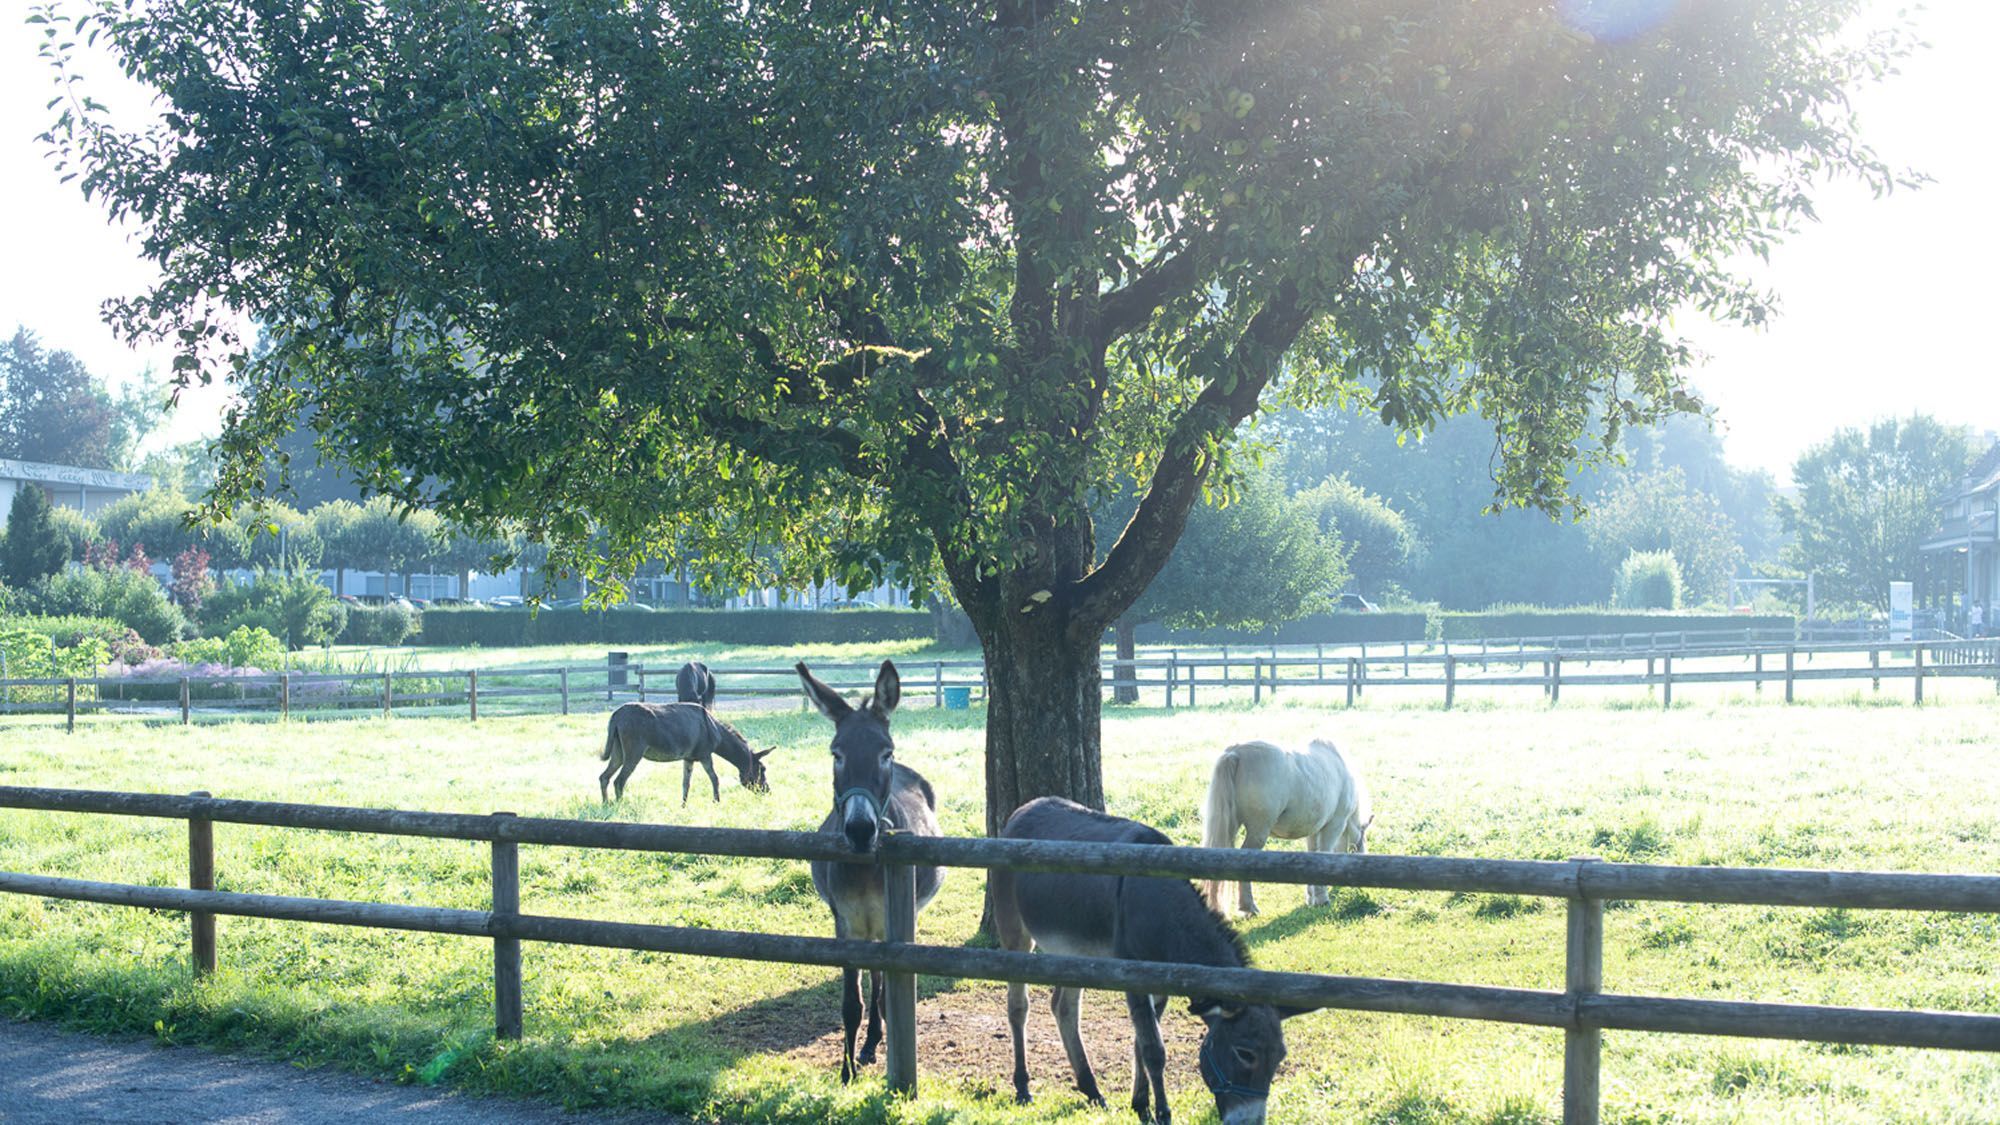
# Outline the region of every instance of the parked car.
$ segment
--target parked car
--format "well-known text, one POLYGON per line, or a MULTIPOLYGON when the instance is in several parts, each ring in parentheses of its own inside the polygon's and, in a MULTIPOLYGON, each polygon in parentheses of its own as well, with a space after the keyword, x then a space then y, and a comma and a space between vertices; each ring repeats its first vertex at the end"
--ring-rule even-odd
POLYGON ((488 600, 487 605, 496 608, 518 608, 524 606, 525 602, 522 597, 514 595, 501 595, 488 600))
POLYGON ((1378 607, 1357 593, 1350 593, 1340 594, 1335 602, 1334 609, 1341 612, 1376 612, 1378 607))
POLYGON ((581 608, 583 603, 581 598, 568 598, 549 601, 544 603, 544 608, 553 609, 572 609, 581 608))
POLYGON ((876 603, 871 600, 863 598, 848 598, 835 600, 822 603, 822 608, 831 609, 871 609, 878 608, 876 603))

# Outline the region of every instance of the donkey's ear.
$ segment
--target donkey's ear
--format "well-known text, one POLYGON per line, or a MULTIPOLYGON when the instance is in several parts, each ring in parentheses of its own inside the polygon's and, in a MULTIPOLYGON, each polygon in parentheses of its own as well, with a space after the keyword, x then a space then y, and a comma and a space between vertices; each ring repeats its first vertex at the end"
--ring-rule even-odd
POLYGON ((806 697, 822 715, 836 722, 852 713, 852 708, 837 692, 817 679, 803 662, 799 662, 795 667, 803 686, 806 697))
POLYGON ((760 752, 753 752, 753 758, 757 760, 761 760, 768 756, 776 750, 775 746, 760 752))
POLYGON ((875 708, 885 715, 895 709, 900 699, 900 681, 899 674, 892 661, 885 660, 882 664, 875 683, 874 698, 875 708))

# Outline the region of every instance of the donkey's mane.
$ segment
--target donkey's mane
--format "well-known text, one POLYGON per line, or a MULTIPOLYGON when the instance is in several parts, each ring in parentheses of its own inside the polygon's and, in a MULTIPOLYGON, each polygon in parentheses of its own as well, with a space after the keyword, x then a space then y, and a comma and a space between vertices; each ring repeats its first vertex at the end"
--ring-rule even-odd
POLYGON ((711 710, 708 714, 711 721, 728 737, 718 745, 724 757, 731 759, 731 764, 740 767, 752 759, 753 753, 746 738, 734 726, 716 717, 711 710), (741 762, 732 756, 732 752, 742 754, 741 762))
POLYGON ((1238 967, 1252 967, 1251 954, 1243 936, 1224 916, 1212 907, 1191 882, 1182 882, 1188 893, 1194 895, 1204 912, 1213 923, 1218 933, 1224 937, 1236 956, 1238 967))

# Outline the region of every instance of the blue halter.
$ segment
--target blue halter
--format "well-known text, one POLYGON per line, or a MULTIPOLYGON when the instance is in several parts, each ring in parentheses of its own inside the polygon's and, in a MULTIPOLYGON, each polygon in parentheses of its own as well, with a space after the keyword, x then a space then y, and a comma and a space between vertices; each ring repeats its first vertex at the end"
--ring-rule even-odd
POLYGON ((1219 1099, 1226 1095, 1243 1098, 1268 1099, 1269 1087, 1253 1087, 1230 1082, 1223 1073, 1214 1058, 1212 1037, 1204 1036, 1199 1054, 1200 1076, 1213 1095, 1219 1099))

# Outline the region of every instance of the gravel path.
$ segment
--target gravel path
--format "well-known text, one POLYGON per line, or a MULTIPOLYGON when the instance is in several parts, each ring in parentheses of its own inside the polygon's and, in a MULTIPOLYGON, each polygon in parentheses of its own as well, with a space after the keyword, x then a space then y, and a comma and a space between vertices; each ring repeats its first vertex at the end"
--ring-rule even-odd
POLYGON ((334 1070, 305 1070, 283 1063, 243 1058, 184 1047, 160 1047, 151 1040, 109 1039, 63 1031, 47 1024, 0 1020, 0 1121, 10 1125, 52 1125, 91 1122, 173 1125, 184 1123, 347 1125, 376 1121, 434 1125, 689 1125, 683 1118, 626 1114, 569 1114, 534 1103, 462 1096, 434 1089, 385 1083, 334 1070))

